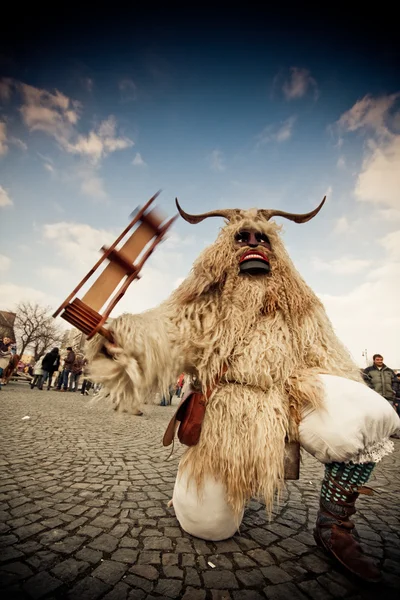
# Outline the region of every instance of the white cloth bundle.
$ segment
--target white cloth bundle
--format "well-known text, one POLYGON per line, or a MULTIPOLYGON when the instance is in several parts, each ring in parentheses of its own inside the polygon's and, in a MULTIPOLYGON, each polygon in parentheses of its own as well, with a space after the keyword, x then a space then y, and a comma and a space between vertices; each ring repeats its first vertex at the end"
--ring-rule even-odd
MULTIPOLYGON (((337 462, 376 462, 393 450, 393 443, 389 438, 400 425, 400 419, 387 401, 364 384, 332 375, 321 375, 325 390, 324 408, 317 410, 311 409, 304 411, 299 430, 301 446, 322 463, 337 462)), ((190 534, 203 539, 215 541, 226 539, 234 535, 238 528, 243 516, 243 512, 236 518, 225 498, 225 489, 223 483, 210 477, 206 478, 200 497, 194 481, 188 481, 186 474, 178 474, 173 495, 173 504, 177 518, 182 528, 190 534)))

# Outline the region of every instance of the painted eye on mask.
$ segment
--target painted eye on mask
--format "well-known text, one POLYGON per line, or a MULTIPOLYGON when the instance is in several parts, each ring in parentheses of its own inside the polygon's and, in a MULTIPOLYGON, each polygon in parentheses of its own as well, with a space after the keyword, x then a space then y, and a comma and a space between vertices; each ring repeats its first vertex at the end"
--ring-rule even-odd
POLYGON ((259 232, 251 233, 247 231, 243 230, 236 233, 235 238, 236 243, 242 243, 244 244, 249 243, 251 237, 253 237, 253 243, 255 237, 256 242, 260 243, 265 243, 270 245, 270 241, 267 235, 263 233, 259 232))
POLYGON ((267 235, 262 233, 256 233, 255 236, 258 242, 262 243, 266 243, 270 244, 270 241, 267 235))
POLYGON ((248 242, 249 238, 249 233, 247 232, 238 232, 235 236, 235 241, 239 243, 243 243, 248 242))

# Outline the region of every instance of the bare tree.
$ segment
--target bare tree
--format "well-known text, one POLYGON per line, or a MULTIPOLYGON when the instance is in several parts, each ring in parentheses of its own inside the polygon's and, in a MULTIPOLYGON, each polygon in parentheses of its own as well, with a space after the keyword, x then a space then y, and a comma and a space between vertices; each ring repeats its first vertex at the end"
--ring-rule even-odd
POLYGON ((21 357, 27 348, 31 348, 34 354, 36 360, 53 345, 61 342, 63 335, 51 316, 51 308, 47 306, 41 306, 37 303, 25 302, 21 302, 16 309, 16 317, 14 323, 14 328, 16 335, 18 352, 21 357))
POLYGON ((63 334, 57 327, 54 323, 50 323, 48 327, 43 331, 43 335, 38 339, 35 342, 32 346, 33 355, 36 362, 44 353, 49 351, 51 347, 53 347, 61 344, 63 339, 63 334))

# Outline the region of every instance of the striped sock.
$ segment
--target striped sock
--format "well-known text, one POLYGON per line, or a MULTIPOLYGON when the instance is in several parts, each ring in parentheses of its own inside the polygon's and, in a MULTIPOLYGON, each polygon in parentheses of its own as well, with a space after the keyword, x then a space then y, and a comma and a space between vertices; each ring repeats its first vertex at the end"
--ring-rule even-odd
POLYGON ((332 462, 325 465, 325 474, 322 484, 321 495, 322 499, 334 503, 341 500, 346 502, 346 495, 332 483, 332 479, 336 482, 350 494, 353 493, 354 489, 363 485, 368 481, 375 466, 375 463, 363 463, 361 464, 332 462))

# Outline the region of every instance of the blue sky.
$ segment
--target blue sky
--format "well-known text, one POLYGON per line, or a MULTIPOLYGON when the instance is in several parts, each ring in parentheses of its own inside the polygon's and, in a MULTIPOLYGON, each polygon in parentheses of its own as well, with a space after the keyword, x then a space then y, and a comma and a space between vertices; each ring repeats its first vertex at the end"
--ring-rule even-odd
MULTIPOLYGON (((103 244, 109 242, 127 225, 130 212, 162 187, 163 191, 157 202, 166 215, 173 215, 175 195, 189 212, 201 212, 218 207, 261 207, 303 212, 313 209, 326 193, 328 201, 316 219, 302 226, 283 221, 285 242, 298 269, 323 300, 338 333, 362 366, 362 351, 383 353, 387 363, 400 368, 398 299, 400 247, 400 83, 396 66, 397 51, 375 37, 372 42, 353 32, 281 25, 264 19, 213 25, 153 17, 118 23, 92 23, 91 29, 47 28, 45 37, 27 30, 22 40, 12 40, 1 49, 0 116, 0 308, 12 309, 18 301, 28 299, 56 307, 94 263, 103 244)), ((160 303, 188 272, 199 251, 214 240, 222 223, 216 218, 195 226, 177 220, 170 237, 147 264, 141 281, 133 284, 115 312, 140 311, 160 303)))

